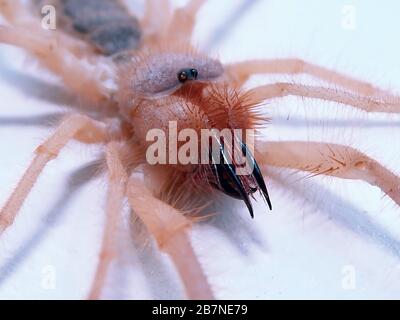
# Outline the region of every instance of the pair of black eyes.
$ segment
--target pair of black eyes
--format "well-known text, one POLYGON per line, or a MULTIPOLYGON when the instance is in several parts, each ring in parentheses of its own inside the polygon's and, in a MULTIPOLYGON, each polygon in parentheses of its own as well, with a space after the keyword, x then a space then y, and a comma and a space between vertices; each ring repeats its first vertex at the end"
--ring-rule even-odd
POLYGON ((177 75, 179 82, 183 83, 189 80, 196 80, 198 76, 198 70, 193 68, 184 68, 186 69, 181 69, 177 74, 177 75))

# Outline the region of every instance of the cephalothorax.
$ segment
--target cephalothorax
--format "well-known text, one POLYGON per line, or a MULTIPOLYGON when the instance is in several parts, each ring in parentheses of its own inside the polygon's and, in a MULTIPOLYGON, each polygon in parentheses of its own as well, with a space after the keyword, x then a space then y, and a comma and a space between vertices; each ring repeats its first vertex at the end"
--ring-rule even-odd
MULTIPOLYGON (((74 114, 65 118, 52 136, 37 149, 35 158, 25 175, 0 213, 0 232, 10 226, 43 168, 72 139, 87 143, 97 143, 105 146, 105 158, 109 176, 109 190, 106 208, 107 220, 99 263, 90 298, 99 298, 112 256, 116 226, 124 198, 127 197, 134 213, 142 220, 159 245, 172 259, 181 277, 189 298, 214 298, 213 293, 192 249, 187 233, 193 221, 191 217, 206 205, 200 201, 202 193, 216 188, 233 198, 243 200, 252 216, 253 212, 250 198, 258 191, 271 209, 271 203, 261 169, 265 164, 351 179, 361 179, 375 184, 400 205, 399 178, 374 160, 355 149, 342 145, 295 141, 279 142, 264 142, 257 138, 254 143, 242 137, 232 139, 211 137, 206 146, 217 143, 217 152, 207 152, 209 163, 169 163, 153 167, 146 160, 146 150, 149 146, 148 134, 153 128, 171 134, 170 123, 174 122, 178 133, 190 127, 199 137, 203 129, 233 132, 237 130, 255 130, 268 120, 262 111, 262 102, 268 99, 292 95, 339 102, 367 111, 386 112, 400 112, 400 99, 369 84, 297 59, 257 60, 226 65, 194 48, 190 42, 196 15, 205 0, 192 0, 184 7, 171 11, 167 0, 148 0, 145 14, 140 20, 130 13, 121 1, 113 0, 41 0, 33 2, 34 6, 53 5, 58 12, 60 29, 49 32, 43 29, 37 16, 18 1, 0 1, 0 10, 10 26, 0 26, 0 42, 15 45, 25 49, 39 60, 43 66, 60 77, 67 88, 94 106, 98 113, 96 120, 82 114, 74 114), (243 86, 252 74, 305 73, 334 84, 340 89, 282 83, 263 85, 249 90, 243 86), (238 175, 240 165, 235 155, 240 155, 252 169, 248 174, 238 175), (111 126, 108 120, 110 114, 115 120, 111 126), (138 177, 137 172, 145 173, 145 179, 138 177)), ((185 141, 177 139, 179 146, 185 145, 185 141)), ((200 154, 205 146, 199 146, 200 154)))

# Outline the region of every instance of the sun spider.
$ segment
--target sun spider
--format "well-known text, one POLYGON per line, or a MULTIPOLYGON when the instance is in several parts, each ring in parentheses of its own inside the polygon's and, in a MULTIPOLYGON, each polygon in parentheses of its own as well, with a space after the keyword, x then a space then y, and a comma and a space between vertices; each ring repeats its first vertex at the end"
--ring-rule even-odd
MULTIPOLYGON (((302 86, 298 84, 280 82, 276 84, 259 86, 255 91, 254 101, 265 100, 270 101, 274 98, 289 95, 294 95, 333 101, 372 111, 384 111, 395 112, 398 108, 398 98, 367 84, 296 59, 283 59, 225 65, 226 80, 232 88, 237 89, 243 86, 249 75, 256 73, 280 73, 289 74, 305 73, 331 83, 327 88, 320 86, 302 86)), ((3 7, 3 12, 9 20, 10 24, 23 28, 29 26, 32 34, 20 33, 20 29, 2 27, 0 35, 1 41, 17 45, 33 52, 48 68, 64 77, 66 86, 93 105, 102 105, 107 103, 103 97, 110 89, 106 84, 106 79, 89 79, 100 73, 90 72, 87 84, 84 77, 87 66, 81 63, 86 57, 106 75, 110 75, 109 60, 97 54, 86 44, 66 34, 60 34, 63 40, 57 43, 52 40, 53 34, 34 26, 36 22, 27 15, 27 20, 20 19, 22 11, 3 7), (66 50, 70 43, 71 53, 64 51, 57 57, 57 50, 66 50), (64 69, 62 64, 68 55, 70 65, 64 69), (45 60, 48 49, 50 59, 45 60), (13 16, 13 12, 19 12, 19 16, 13 16), (79 67, 84 67, 81 73, 79 67), (77 79, 76 74, 82 75, 77 79), (34 42, 41 42, 38 46, 34 42)), ((398 181, 396 176, 354 149, 334 144, 319 144, 268 142, 268 149, 264 143, 258 143, 256 157, 260 163, 309 171, 313 175, 327 174, 344 178, 368 180, 375 183, 395 201, 399 203, 398 181)), ((143 220, 160 244, 164 244, 161 248, 171 255, 181 273, 190 298, 212 297, 204 276, 195 277, 187 271, 202 273, 194 258, 181 260, 180 252, 174 250, 175 246, 186 244, 176 240, 182 234, 178 233, 165 248, 165 238, 160 239, 160 231, 150 227, 155 221, 146 221, 145 213, 149 202, 161 205, 160 216, 172 211, 171 207, 158 201, 157 197, 170 202, 176 200, 167 198, 158 190, 147 190, 134 174, 127 191, 135 211, 143 220), (139 202, 140 197, 146 201, 139 202)), ((110 171, 110 188, 107 209, 108 223, 104 238, 101 264, 96 277, 99 281, 93 288, 91 298, 97 298, 110 258, 106 253, 109 234, 115 230, 112 213, 118 213, 122 205, 123 189, 123 182, 128 179, 125 174, 119 177, 115 176, 123 168, 134 171, 136 163, 142 157, 132 150, 135 146, 130 145, 129 149, 122 148, 123 166, 119 167, 116 154, 122 142, 133 137, 119 134, 118 127, 112 122, 112 131, 105 132, 108 145, 106 153, 107 163, 114 171, 110 171), (114 138, 119 144, 113 143, 114 138)), ((156 26, 162 30, 176 30, 163 33, 145 33, 156 28, 150 24, 155 13, 149 11, 141 23, 143 33, 142 46, 153 54, 160 48, 162 52, 186 54, 192 29, 184 23, 191 23, 191 19, 182 18, 196 12, 190 5, 183 10, 177 12, 173 19, 161 21, 165 26, 156 26)), ((79 136, 73 135, 64 138, 76 138, 82 142, 97 143, 93 138, 103 135, 101 131, 88 131, 81 131, 79 136)), ((63 122, 64 127, 70 124, 75 126, 90 124, 90 119, 73 116, 63 122)), ((4 207, 1 213, 4 226, 17 211, 20 204, 14 207, 4 207)), ((169 220, 174 230, 178 226, 188 226, 192 221, 177 216, 169 220)), ((176 78, 177 73, 181 73, 181 66, 177 66, 175 70, 167 75, 176 78)), ((121 125, 124 134, 129 131, 129 125, 121 125)), ((102 114, 96 115, 96 119, 101 120, 106 118, 102 114)), ((116 115, 111 110, 107 115, 107 119, 116 115)), ((190 56, 196 56, 197 52, 189 50, 190 56)), ((114 99, 110 104, 110 109, 116 105, 114 99)), ((147 179, 147 187, 151 188, 151 180, 147 179)), ((131 73, 126 73, 122 76, 132 77, 131 73)), ((196 66, 187 66, 198 71, 196 66)), ((46 148, 38 149, 39 154, 46 148)), ((169 94, 176 95, 174 89, 169 94)), ((17 201, 24 197, 16 196, 17 201)), ((6 5, 12 2, 2 1, 6 5)), ((192 1, 199 4, 203 1, 192 1)), ((46 155, 43 161, 48 160, 46 155)), ((81 128, 77 127, 76 132, 81 128)))

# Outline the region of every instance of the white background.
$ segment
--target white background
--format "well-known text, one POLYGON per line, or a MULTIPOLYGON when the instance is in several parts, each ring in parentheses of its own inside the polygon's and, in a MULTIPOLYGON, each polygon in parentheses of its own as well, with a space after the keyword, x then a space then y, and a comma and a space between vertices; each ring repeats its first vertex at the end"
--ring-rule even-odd
MULTIPOLYGON (((249 299, 314 298, 400 298, 400 212, 397 206, 378 189, 365 183, 325 177, 306 178, 300 173, 268 168, 265 175, 274 207, 272 215, 260 200, 255 206, 256 219, 251 220, 243 204, 231 199, 222 200, 218 216, 193 228, 193 244, 217 298, 249 299)), ((328 0, 259 0, 238 15, 224 29, 219 27, 242 5, 240 0, 210 0, 201 12, 194 39, 199 48, 208 48, 224 62, 256 58, 297 57, 349 74, 395 92, 400 90, 400 47, 398 43, 400 2, 393 0, 328 0), (355 20, 346 25, 348 12, 355 14, 355 20)), ((48 166, 30 195, 15 223, 0 239, 0 298, 77 299, 86 297, 95 271, 103 227, 106 181, 103 175, 89 181, 87 170, 78 170, 100 156, 101 148, 80 145, 73 142, 48 166)), ((4 202, 28 165, 35 147, 52 132, 52 125, 56 120, 55 113, 66 111, 73 100, 54 86, 58 84, 16 49, 0 45, 0 204, 4 202)), ((335 142, 354 146, 383 163, 394 172, 399 172, 400 156, 400 116, 386 114, 367 114, 345 106, 306 99, 287 98, 268 102, 264 109, 274 119, 265 131, 265 138, 271 140, 311 140, 335 142)), ((123 225, 119 239, 119 256, 112 267, 103 298, 182 298, 183 294, 172 265, 164 255, 159 253, 145 235, 140 237, 129 235, 123 225)), ((249 85, 277 80, 301 83, 311 81, 306 77, 257 77, 249 85)), ((142 232, 135 225, 131 233, 142 232)))

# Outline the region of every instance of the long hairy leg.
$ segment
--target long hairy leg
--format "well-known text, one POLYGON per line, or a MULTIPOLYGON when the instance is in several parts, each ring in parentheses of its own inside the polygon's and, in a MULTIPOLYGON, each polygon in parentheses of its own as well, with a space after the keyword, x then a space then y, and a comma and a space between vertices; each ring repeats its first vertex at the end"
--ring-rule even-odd
POLYGON ((166 36, 172 40, 177 39, 180 41, 190 41, 196 21, 196 16, 198 12, 206 1, 207 0, 190 0, 184 7, 176 9, 173 15, 169 25, 166 31, 166 36))
POLYGON ((261 164, 267 164, 273 166, 288 168, 309 172, 311 176, 322 175, 328 175, 346 179, 355 179, 362 180, 374 186, 378 187, 396 203, 400 206, 400 178, 376 161, 356 149, 346 146, 337 144, 314 142, 290 141, 282 142, 260 142, 257 146, 257 151, 258 159, 261 164))
POLYGON ((215 299, 207 279, 192 247, 188 233, 191 223, 181 212, 153 196, 150 190, 145 187, 142 180, 136 177, 132 177, 128 183, 128 190, 127 188, 128 199, 132 208, 146 226, 157 242, 160 249, 169 255, 175 265, 184 285, 188 299, 215 299))
POLYGON ((251 60, 232 64, 227 66, 227 70, 234 81, 241 85, 248 80, 250 76, 258 74, 289 74, 293 75, 298 74, 307 74, 359 95, 374 97, 381 99, 387 99, 390 101, 400 103, 400 97, 392 95, 390 92, 383 90, 367 82, 361 81, 351 77, 332 70, 298 59, 265 59, 263 60, 251 60))
POLYGON ((147 0, 145 4, 146 5, 145 9, 145 13, 141 23, 143 27, 147 34, 153 34, 159 32, 161 30, 165 30, 170 22, 171 18, 171 5, 169 0, 147 0))
POLYGON ((47 37, 51 34, 51 36, 57 38, 60 43, 62 43, 64 48, 78 57, 89 56, 94 54, 93 49, 87 43, 82 40, 67 34, 60 30, 45 30, 42 25, 41 20, 42 17, 39 14, 39 8, 32 7, 26 4, 22 4, 20 0, 0 0, 0 13, 7 22, 8 24, 26 31, 33 32, 41 35, 47 37))
POLYGON ((124 198, 126 193, 127 174, 125 169, 121 160, 121 145, 117 142, 111 142, 107 145, 106 152, 106 161, 108 172, 108 178, 109 182, 106 209, 106 219, 105 228, 102 241, 101 250, 99 257, 99 261, 88 299, 94 300, 99 298, 106 279, 107 273, 109 266, 115 255, 115 242, 117 229, 124 198))
POLYGON ((106 141, 107 137, 107 131, 105 125, 82 115, 71 115, 63 121, 59 125, 54 134, 36 149, 36 155, 25 173, 3 208, 0 211, 0 234, 6 230, 13 222, 18 212, 22 206, 30 191, 36 182, 41 172, 49 161, 57 157, 61 149, 66 145, 68 141, 74 138, 85 143, 97 143, 106 141))
POLYGON ((47 30, 43 29, 40 19, 31 12, 37 12, 34 7, 33 9, 17 0, 0 0, 0 13, 11 26, 0 25, 0 43, 8 44, 22 48, 34 55, 43 66, 60 77, 68 88, 87 101, 92 103, 108 105, 110 102, 111 92, 105 83, 110 77, 110 67, 104 62, 101 64, 95 64, 97 58, 92 49, 88 44, 59 30, 47 30))
POLYGON ((147 0, 146 5, 145 14, 142 20, 142 25, 145 31, 147 44, 157 45, 161 42, 170 42, 177 41, 181 42, 190 41, 196 21, 196 15, 206 0, 191 0, 184 6, 173 11, 171 9, 171 5, 169 0, 147 0))
POLYGON ((67 87, 88 101, 96 103, 104 103, 109 101, 111 93, 105 84, 105 81, 109 75, 106 69, 102 70, 77 57, 69 51, 62 41, 50 33, 41 32, 33 30, 28 30, 16 27, 0 26, 0 43, 5 43, 25 49, 36 57, 44 67, 61 77, 67 87))
POLYGON ((253 89, 255 100, 263 100, 289 96, 295 96, 319 99, 327 101, 332 101, 343 104, 352 106, 363 110, 367 112, 375 112, 398 113, 400 112, 400 102, 395 99, 380 99, 375 97, 363 96, 341 90, 335 90, 323 87, 317 86, 300 85, 281 82, 283 83, 277 83, 260 86, 253 89))
POLYGON ((9 0, 0 0, 0 12, 3 17, 8 21, 13 22, 19 19, 20 17, 21 11, 23 14, 23 7, 20 1, 16 0, 11 1, 9 0))

